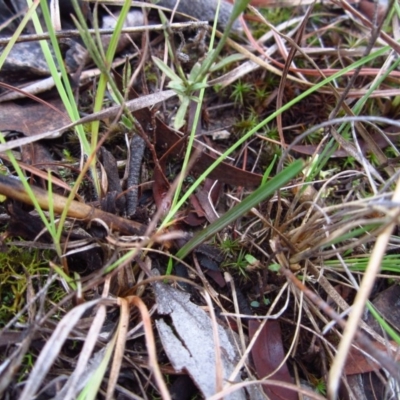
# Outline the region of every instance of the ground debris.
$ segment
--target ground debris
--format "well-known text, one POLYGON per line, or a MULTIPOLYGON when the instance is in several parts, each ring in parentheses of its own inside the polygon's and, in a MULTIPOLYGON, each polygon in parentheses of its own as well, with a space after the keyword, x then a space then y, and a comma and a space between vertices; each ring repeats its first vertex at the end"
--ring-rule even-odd
MULTIPOLYGON (((172 364, 177 371, 186 369, 205 397, 211 396, 216 393, 216 377, 217 372, 215 344, 213 338, 213 325, 211 319, 203 309, 189 301, 190 295, 184 292, 161 283, 155 283, 154 288, 158 306, 158 312, 162 315, 167 315, 171 317, 174 329, 172 329, 164 319, 156 320, 156 325, 165 350, 172 364)), ((217 324, 223 374, 223 384, 225 384, 234 368, 239 356, 234 343, 226 330, 217 324)), ((224 398, 237 400, 245 398, 243 390, 239 390, 224 398)))

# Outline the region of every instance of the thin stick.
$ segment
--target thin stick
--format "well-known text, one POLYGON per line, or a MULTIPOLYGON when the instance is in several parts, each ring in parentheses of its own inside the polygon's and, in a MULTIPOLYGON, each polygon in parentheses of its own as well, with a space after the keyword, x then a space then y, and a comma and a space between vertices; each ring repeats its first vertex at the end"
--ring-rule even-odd
MULTIPOLYGON (((102 220, 112 229, 117 230, 124 234, 133 235, 139 234, 144 231, 146 227, 140 223, 122 218, 95 208, 89 205, 75 201, 71 201, 67 213, 67 217, 75 218, 86 221, 90 221, 96 218, 102 220)), ((31 198, 19 180, 8 176, 0 175, 0 193, 10 198, 20 201, 24 203, 33 205, 31 198)), ((48 192, 32 185, 31 189, 38 203, 42 209, 49 210, 49 196, 48 192)), ((61 214, 67 206, 67 198, 57 194, 52 193, 53 208, 55 213, 61 214)))
MULTIPOLYGON (((185 29, 191 29, 204 27, 208 27, 208 21, 193 21, 191 22, 187 22, 175 23, 169 24, 169 28, 178 30, 185 29)), ((165 29, 165 26, 162 24, 155 24, 157 25, 137 26, 138 27, 123 28, 120 33, 140 33, 146 31, 161 31, 165 29)), ((21 35, 17 38, 15 42, 27 42, 43 40, 47 40, 51 37, 47 32, 42 34, 29 34, 21 35)), ((65 38, 80 37, 79 31, 75 29, 71 30, 65 30, 58 32, 55 34, 57 38, 65 38)), ((88 33, 93 35, 97 33, 101 35, 109 35, 113 33, 115 29, 88 29, 88 33)), ((6 45, 10 41, 11 37, 0 38, 0 45, 6 45)))

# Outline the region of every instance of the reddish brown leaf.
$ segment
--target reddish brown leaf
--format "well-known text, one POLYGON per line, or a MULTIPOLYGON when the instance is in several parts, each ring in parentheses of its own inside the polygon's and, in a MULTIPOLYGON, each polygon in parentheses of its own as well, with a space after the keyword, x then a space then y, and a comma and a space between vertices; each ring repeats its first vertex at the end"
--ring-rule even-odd
POLYGON ((220 190, 222 186, 220 182, 215 183, 215 181, 207 178, 204 187, 197 191, 196 196, 208 221, 211 223, 215 221, 218 217, 214 209, 214 205, 217 201, 219 196, 220 190), (212 192, 210 197, 210 189, 212 192))
MULTIPOLYGON (((262 176, 260 175, 245 171, 225 163, 222 163, 210 173, 208 177, 215 180, 219 180, 226 183, 237 186, 252 187, 256 187, 260 185, 262 176)), ((186 141, 174 131, 165 124, 157 117, 155 118, 156 126, 156 139, 158 147, 170 150, 171 155, 178 156, 182 156, 184 150, 186 145, 186 141)), ((200 154, 192 169, 194 172, 201 173, 205 171, 217 158, 213 155, 209 154, 202 151, 202 147, 199 144, 194 147, 199 150, 200 154)), ((153 119, 150 109, 142 109, 132 113, 146 131, 149 121, 153 119)))
MULTIPOLYGON (((373 361, 358 350, 356 348, 352 347, 348 356, 345 367, 344 372, 347 375, 351 375, 370 372, 380 370, 381 366, 373 361)), ((384 352, 387 351, 387 346, 384 345, 378 342, 373 343, 379 350, 384 352)), ((400 354, 397 354, 396 361, 400 361, 400 354)), ((391 341, 392 346, 397 344, 391 341)), ((395 356, 393 353, 393 357, 395 356)))
POLYGON ((55 130, 72 122, 66 113, 60 98, 49 98, 46 100, 49 104, 48 105, 27 99, 14 102, 8 102, 0 105, 1 110, 0 117, 0 131, 10 130, 20 132, 28 136, 34 135, 43 132, 55 130))
MULTIPOLYGON (((265 324, 254 345, 251 352, 256 369, 257 374, 260 379, 273 373, 283 360, 285 356, 282 340, 281 328, 279 322, 270 320, 265 324)), ((297 400, 298 396, 295 392, 284 387, 273 386, 269 385, 263 385, 264 393, 272 400, 297 400)), ((293 384, 294 382, 285 363, 271 378, 272 379, 293 384)), ((252 338, 259 327, 260 323, 254 320, 249 320, 249 337, 252 338)))
POLYGON ((50 152, 45 145, 39 142, 35 142, 21 147, 21 158, 23 162, 29 165, 34 165, 41 169, 47 170, 51 170, 57 173, 58 169, 54 165, 55 162, 50 152))
POLYGON ((226 286, 226 282, 222 273, 223 272, 217 271, 207 270, 206 273, 209 276, 221 287, 225 287, 226 286))
POLYGON ((190 211, 188 215, 185 217, 184 222, 190 226, 199 226, 205 222, 205 216, 210 223, 212 223, 218 218, 213 208, 209 198, 210 197, 214 205, 217 202, 222 184, 211 179, 207 178, 202 188, 199 189, 195 195, 190 196, 189 200, 194 210, 190 211), (211 196, 208 195, 212 189, 211 196))
MULTIPOLYGON (((261 182, 262 176, 242 170, 226 163, 220 163, 208 176, 209 178, 227 183, 235 186, 254 187, 259 186, 261 182)), ((178 134, 165 125, 161 120, 157 118, 157 144, 160 146, 165 146, 169 147, 174 145, 182 139, 178 134)), ((201 153, 201 155, 192 168, 194 172, 201 173, 205 171, 216 159, 215 156, 201 151, 201 145, 197 145, 197 147, 201 153)), ((181 145, 175 146, 174 151, 174 155, 178 155, 182 153, 182 147, 186 143, 182 141, 181 145)), ((141 110, 136 113, 139 114, 144 114, 149 110, 141 110)), ((136 114, 134 115, 139 119, 136 114)))
POLYGON ((205 223, 205 218, 203 217, 199 217, 197 213, 195 212, 189 212, 189 214, 187 214, 183 220, 184 223, 189 226, 193 227, 197 227, 205 223))
POLYGON ((198 217, 203 218, 202 219, 204 223, 204 218, 201 217, 205 217, 205 213, 201 203, 196 195, 191 195, 189 199, 190 202, 193 208, 194 208, 193 213, 197 215, 198 217))

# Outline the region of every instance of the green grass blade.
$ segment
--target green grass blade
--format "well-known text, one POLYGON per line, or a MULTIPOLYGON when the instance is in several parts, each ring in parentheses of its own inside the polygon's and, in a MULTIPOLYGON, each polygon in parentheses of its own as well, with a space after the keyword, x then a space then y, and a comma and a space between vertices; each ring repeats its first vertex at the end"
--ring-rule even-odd
POLYGON ((297 160, 278 174, 267 183, 261 186, 245 199, 234 207, 213 223, 193 237, 189 242, 178 251, 177 257, 183 259, 197 246, 205 240, 227 226, 246 213, 252 208, 256 206, 270 196, 277 190, 281 188, 301 171, 304 167, 304 162, 301 160, 297 160))
POLYGON ((167 65, 160 59, 154 56, 152 58, 153 61, 156 65, 167 77, 173 81, 180 82, 182 85, 183 83, 183 82, 181 78, 167 65))
MULTIPOLYGON (((381 270, 387 272, 392 272, 400 275, 400 258, 398 254, 392 255, 389 254, 384 257, 381 263, 381 270)), ((347 267, 352 271, 365 271, 367 267, 369 261, 369 257, 362 256, 364 257, 345 257, 344 261, 347 267)), ((334 259, 332 260, 325 260, 324 265, 331 268, 341 270, 343 267, 340 261, 334 259)))
POLYGON ((69 285, 71 289, 75 291, 77 290, 77 286, 76 283, 73 278, 69 277, 70 276, 66 274, 62 268, 57 265, 52 263, 51 266, 61 278, 63 278, 68 285, 69 285))
POLYGON ((118 335, 114 333, 112 340, 107 344, 106 351, 102 355, 102 360, 100 364, 95 372, 91 377, 85 387, 81 392, 77 398, 79 400, 92 400, 96 399, 101 385, 104 381, 104 377, 109 367, 112 355, 115 349, 116 340, 118 335))
MULTIPOLYGON (((32 200, 32 203, 38 213, 40 218, 47 230, 51 236, 58 256, 61 257, 62 254, 60 242, 54 223, 51 223, 55 221, 47 218, 43 210, 39 204, 33 192, 29 183, 28 183, 24 174, 13 154, 12 151, 5 151, 8 157, 20 180, 29 196, 32 200)), ((2 134, 0 132, 0 143, 5 143, 5 140, 2 134)))
POLYGON ((261 181, 261 186, 265 184, 266 184, 267 181, 275 164, 277 160, 278 156, 275 154, 273 158, 273 159, 263 175, 262 182, 261 181))
POLYGON ((214 163, 203 172, 174 207, 173 206, 161 225, 160 229, 164 228, 173 218, 178 211, 189 197, 217 165, 224 161, 227 157, 253 135, 261 129, 268 123, 274 120, 279 115, 311 94, 317 91, 324 86, 351 71, 367 63, 384 54, 391 49, 389 46, 385 46, 366 57, 357 61, 311 87, 270 115, 247 133, 219 157, 217 159, 214 163))
MULTIPOLYGON (((212 65, 222 50, 226 42, 229 37, 233 24, 236 20, 246 8, 250 2, 250 0, 236 0, 228 22, 224 31, 223 35, 216 48, 214 52, 208 57, 207 57, 202 66, 199 76, 198 80, 201 81, 208 73, 212 65)), ((218 5, 217 14, 219 10, 219 2, 218 5)), ((216 26, 216 20, 213 25, 216 26)))
MULTIPOLYGON (((56 235, 57 236, 58 231, 56 228, 53 197, 52 186, 52 177, 50 169, 48 172, 48 211, 50 224, 51 224, 53 228, 56 235)), ((59 238, 58 236, 57 238, 59 242, 61 238, 61 234, 59 238)))
POLYGON ((380 314, 376 309, 371 302, 367 302, 367 305, 366 303, 368 309, 376 320, 389 336, 398 344, 400 344, 400 337, 397 331, 392 328, 380 314))
POLYGON ((236 53, 234 54, 233 54, 223 58, 222 60, 215 64, 210 68, 210 72, 215 72, 227 66, 232 63, 244 60, 246 57, 242 54, 236 53))
MULTIPOLYGON (((76 104, 73 91, 71 86, 58 43, 55 32, 51 24, 51 20, 49 10, 46 2, 42 2, 41 6, 44 19, 50 37, 50 41, 57 61, 58 69, 56 65, 47 42, 45 41, 41 41, 42 50, 56 87, 66 109, 68 114, 72 121, 77 121, 80 117, 77 104, 76 104), (62 79, 59 77, 58 68, 60 70, 62 79)), ((86 137, 82 126, 77 126, 76 131, 82 148, 88 155, 90 152, 90 147, 86 137)), ((37 33, 43 33, 43 31, 36 13, 32 17, 37 33)), ((32 0, 28 0, 29 3, 32 0)))

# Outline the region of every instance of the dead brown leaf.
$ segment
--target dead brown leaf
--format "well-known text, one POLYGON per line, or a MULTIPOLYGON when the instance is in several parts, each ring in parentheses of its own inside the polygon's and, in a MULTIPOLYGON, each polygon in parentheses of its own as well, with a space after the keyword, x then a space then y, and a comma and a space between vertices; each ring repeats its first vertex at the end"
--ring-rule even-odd
POLYGON ((27 136, 37 135, 37 133, 55 130, 69 124, 71 121, 67 114, 60 98, 53 96, 48 96, 45 101, 48 105, 28 99, 12 102, 7 102, 0 105, 0 131, 15 131, 20 132, 27 136))
MULTIPOLYGON (((353 347, 351 349, 345 365, 344 372, 347 375, 352 375, 365 373, 380 370, 381 366, 375 362, 369 357, 357 349, 353 347)), ((381 351, 384 352, 388 351, 387 346, 375 341, 374 346, 381 351)), ((400 361, 400 354, 396 357, 396 361, 400 361)), ((396 345, 395 342, 391 341, 391 345, 396 345)))
MULTIPOLYGON (((277 370, 278 366, 283 362, 285 355, 282 340, 282 335, 279 322, 271 320, 266 322, 259 335, 253 347, 251 352, 257 373, 260 379, 273 373, 271 379, 293 384, 294 382, 285 363, 277 370)), ((298 400, 297 393, 284 387, 264 385, 264 391, 271 400, 298 400)), ((249 337, 252 338, 259 327, 260 323, 255 320, 249 320, 249 337)))

